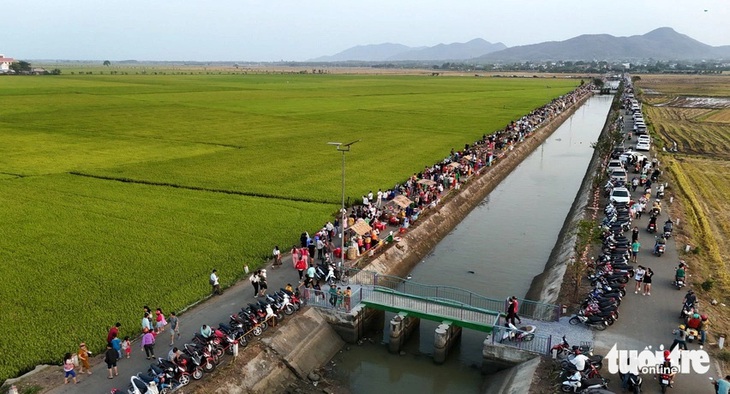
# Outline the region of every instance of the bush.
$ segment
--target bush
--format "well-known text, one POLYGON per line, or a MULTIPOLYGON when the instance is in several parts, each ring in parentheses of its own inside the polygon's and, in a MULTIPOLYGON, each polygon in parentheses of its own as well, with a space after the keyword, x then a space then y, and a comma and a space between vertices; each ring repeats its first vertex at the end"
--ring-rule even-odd
POLYGON ((693 250, 692 248, 692 253, 696 255, 699 255, 701 252, 701 248, 700 246, 696 246, 693 250))
POLYGON ((714 280, 710 279, 706 279, 701 285, 701 288, 705 291, 707 292, 711 290, 713 288, 714 284, 714 280))

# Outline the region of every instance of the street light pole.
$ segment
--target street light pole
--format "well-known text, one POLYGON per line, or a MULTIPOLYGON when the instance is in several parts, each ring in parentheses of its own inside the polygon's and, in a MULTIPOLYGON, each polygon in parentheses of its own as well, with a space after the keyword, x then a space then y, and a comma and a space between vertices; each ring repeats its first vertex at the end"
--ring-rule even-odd
POLYGON ((340 234, 341 242, 341 258, 340 269, 344 268, 345 247, 344 249, 345 236, 344 232, 345 228, 346 213, 345 202, 345 153, 350 151, 350 147, 361 140, 357 140, 346 144, 341 143, 337 142, 328 142, 328 144, 336 146, 337 151, 342 152, 342 185, 341 190, 342 194, 341 213, 341 220, 340 224, 341 228, 340 234))

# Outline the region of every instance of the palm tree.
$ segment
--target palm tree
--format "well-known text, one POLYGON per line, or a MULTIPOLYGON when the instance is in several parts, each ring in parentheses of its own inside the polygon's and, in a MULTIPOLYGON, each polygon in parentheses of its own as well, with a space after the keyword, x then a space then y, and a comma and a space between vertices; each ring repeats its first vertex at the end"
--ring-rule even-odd
POLYGON ((103 63, 103 65, 109 67, 111 64, 112 63, 108 60, 105 60, 103 63))

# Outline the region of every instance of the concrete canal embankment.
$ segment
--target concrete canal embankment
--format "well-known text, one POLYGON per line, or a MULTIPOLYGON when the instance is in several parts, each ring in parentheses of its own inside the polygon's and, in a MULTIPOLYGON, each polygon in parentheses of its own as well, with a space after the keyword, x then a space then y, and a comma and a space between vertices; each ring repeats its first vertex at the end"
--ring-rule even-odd
MULTIPOLYGON (((576 236, 574 229, 574 223, 582 218, 591 199, 591 191, 594 177, 598 172, 601 165, 602 158, 598 150, 595 149, 578 191, 559 234, 555 245, 546 264, 543 272, 535 276, 525 298, 551 304, 557 304, 567 265, 573 255, 576 236)), ((609 111, 599 138, 606 136, 610 131, 610 121, 615 112, 609 111)))

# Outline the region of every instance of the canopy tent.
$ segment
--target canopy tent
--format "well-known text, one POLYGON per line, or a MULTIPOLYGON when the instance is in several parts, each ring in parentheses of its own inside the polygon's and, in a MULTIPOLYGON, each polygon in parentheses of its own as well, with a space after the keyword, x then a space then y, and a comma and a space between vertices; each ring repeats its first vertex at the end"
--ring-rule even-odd
POLYGON ((461 167, 461 164, 457 162, 453 162, 449 164, 448 167, 452 167, 450 168, 455 169, 461 167))
POLYGON ((402 208, 406 208, 412 204, 412 201, 405 196, 403 195, 398 195, 390 201, 402 208))
POLYGON ((372 230, 371 226, 368 223, 361 219, 360 219, 352 225, 348 229, 353 231, 359 235, 363 236, 364 235, 369 234, 372 230))
POLYGON ((423 184, 427 186, 431 186, 436 185, 436 182, 429 179, 420 179, 416 182, 419 184, 423 184))

